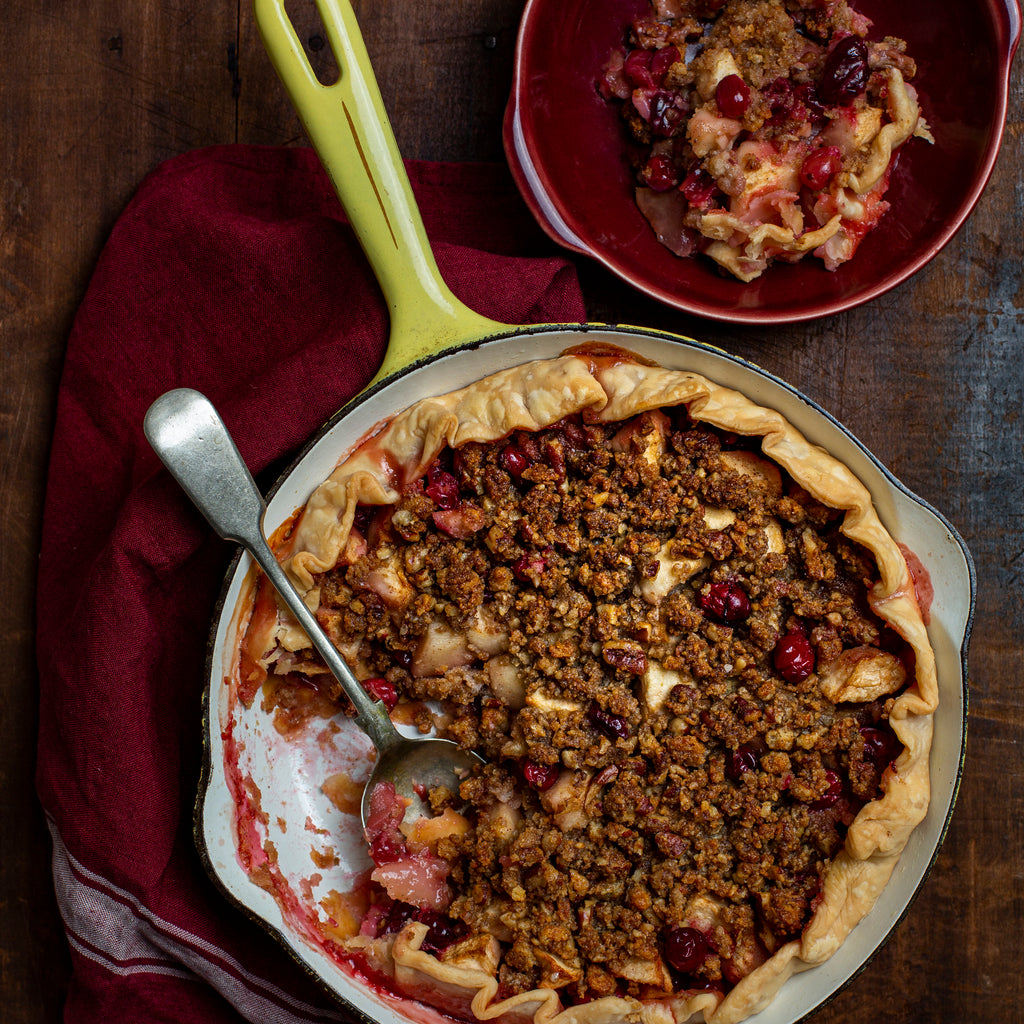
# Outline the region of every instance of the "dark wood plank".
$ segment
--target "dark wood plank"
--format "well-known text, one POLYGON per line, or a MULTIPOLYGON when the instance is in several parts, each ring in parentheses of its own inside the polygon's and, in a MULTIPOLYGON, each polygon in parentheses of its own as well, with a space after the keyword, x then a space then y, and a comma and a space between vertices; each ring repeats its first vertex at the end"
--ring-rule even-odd
POLYGON ((0 247, 3 271, 0 293, 2 388, 0 392, 0 488, 4 538, 0 545, 0 649, 5 678, 0 686, 0 821, 0 972, 5 1022, 60 1021, 69 967, 67 945, 56 909, 49 870, 50 842, 33 790, 37 696, 33 633, 35 576, 47 456, 65 340, 103 242, 138 182, 163 159, 186 149, 234 139, 236 110, 228 64, 228 49, 238 38, 235 6, 161 2, 133 4, 104 0, 83 4, 73 0, 32 0, 5 6, 0 22, 0 44, 6 56, 0 82, 0 133, 3 139, 3 172, 0 178, 0 247))
MULTIPOLYGON (((1024 220, 1018 194, 1022 151, 1022 78, 1018 60, 1004 148, 988 189, 973 217, 939 257, 915 278, 864 308, 816 324, 763 331, 697 321, 644 299, 588 261, 577 262, 592 319, 645 325, 702 338, 754 361, 792 382, 844 421, 905 483, 948 515, 973 550, 980 584, 971 657, 972 709, 967 770, 948 839, 918 901, 871 967, 814 1020, 823 1024, 926 1020, 949 1024, 977 1018, 1000 1024, 1020 1021, 1024 987, 1013 944, 1024 931, 1022 900, 1024 795, 1021 764, 1024 603, 1021 598, 1024 423, 1022 284, 1024 220)), ((236 141, 278 145, 303 144, 302 130, 275 80, 246 5, 209 5, 193 1, 33 0, 9 5, 0 19, 2 170, 0 181, 0 367, 0 489, 4 539, 0 547, 0 662, 6 667, 0 690, 0 821, 0 956, 5 1020, 35 1024, 60 1020, 69 960, 49 881, 47 833, 32 792, 36 700, 33 624, 34 574, 53 409, 66 336, 104 239, 140 179, 167 157, 199 146, 236 141)), ((501 160, 500 128, 522 0, 356 1, 357 9, 401 150, 408 159, 501 160)), ((327 64, 310 0, 296 0, 291 11, 313 58, 327 64)))

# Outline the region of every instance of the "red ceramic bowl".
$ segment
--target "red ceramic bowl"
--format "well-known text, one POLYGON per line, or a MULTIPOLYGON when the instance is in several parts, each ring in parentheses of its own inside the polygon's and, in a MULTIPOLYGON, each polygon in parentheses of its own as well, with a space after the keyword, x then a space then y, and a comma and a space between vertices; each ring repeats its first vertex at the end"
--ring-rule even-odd
POLYGON ((504 145, 511 169, 525 200, 547 233, 562 246, 593 258, 644 293, 686 312, 717 320, 754 323, 796 322, 833 314, 871 300, 908 278, 936 255, 965 221, 984 189, 997 156, 1006 117, 1009 71, 1022 26, 1019 0, 958 0, 936 6, 932 0, 853 0, 853 6, 874 21, 873 38, 891 34, 905 39, 919 69, 914 81, 936 145, 913 139, 902 149, 887 197, 893 206, 850 261, 831 273, 817 260, 774 266, 748 285, 723 275, 709 259, 677 257, 661 245, 634 203, 634 181, 626 159, 624 136, 616 108, 597 95, 595 83, 612 48, 621 44, 631 19, 649 8, 648 0, 527 0, 520 27, 511 97, 504 120, 504 145))

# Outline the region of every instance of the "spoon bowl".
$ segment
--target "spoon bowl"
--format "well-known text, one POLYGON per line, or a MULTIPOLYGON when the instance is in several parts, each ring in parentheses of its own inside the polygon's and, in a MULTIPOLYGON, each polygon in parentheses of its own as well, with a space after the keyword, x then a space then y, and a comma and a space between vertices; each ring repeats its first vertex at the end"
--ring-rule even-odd
POLYGON ((464 750, 451 740, 436 738, 405 738, 396 733, 396 740, 382 749, 378 747, 378 758, 362 795, 361 814, 364 827, 369 819, 372 795, 378 784, 389 782, 394 783, 397 796, 409 802, 402 820, 408 823, 419 817, 431 817, 431 809, 426 797, 431 789, 444 788, 457 795, 459 782, 471 773, 474 765, 482 763, 482 759, 473 752, 464 750))
POLYGON ((244 546, 299 623, 356 710, 355 722, 372 740, 378 756, 364 790, 361 805, 363 826, 367 824, 372 794, 380 784, 393 783, 397 797, 407 803, 404 821, 431 814, 426 797, 431 788, 445 787, 454 795, 480 758, 451 741, 438 738, 408 739, 396 730, 383 703, 368 694, 312 614, 272 552, 262 528, 267 506, 220 416, 207 398, 193 389, 176 389, 159 397, 148 410, 144 424, 145 435, 158 456, 219 536, 244 546))

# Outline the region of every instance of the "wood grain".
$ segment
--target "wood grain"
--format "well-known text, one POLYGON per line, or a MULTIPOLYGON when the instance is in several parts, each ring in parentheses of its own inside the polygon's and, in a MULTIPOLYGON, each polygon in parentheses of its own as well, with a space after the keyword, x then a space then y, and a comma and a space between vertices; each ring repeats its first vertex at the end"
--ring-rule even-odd
MULTIPOLYGON (((764 331, 697 321, 644 299, 591 263, 577 263, 591 319, 649 325, 713 342, 782 376, 833 412, 911 488, 946 513, 974 552, 979 593, 971 655, 971 723, 966 773, 947 841, 917 902, 869 969, 814 1019, 819 1024, 861 1024, 869 1020, 1007 1024, 1024 1020, 1024 978, 1015 951, 1024 930, 1024 760, 1021 755, 1024 694, 1024 465, 1024 312, 1024 214, 1020 184, 1024 98, 1018 59, 1003 150, 985 195, 969 222, 928 268, 870 305, 819 323, 764 331)), ((48 448, 66 337, 104 240, 138 182, 164 159, 189 149, 221 143, 302 144, 305 138, 264 56, 248 6, 181 0, 32 0, 7 4, 0 18, 2 153, 0 194, 0 512, 4 521, 0 551, 0 749, 0 984, 5 1022, 31 1024, 59 1021, 70 962, 48 876, 49 839, 33 791, 36 702, 33 601, 48 448)), ((502 160, 500 130, 522 0, 359 0, 355 4, 403 155, 428 160, 502 160)), ((310 3, 292 3, 292 13, 312 57, 331 73, 310 3)))

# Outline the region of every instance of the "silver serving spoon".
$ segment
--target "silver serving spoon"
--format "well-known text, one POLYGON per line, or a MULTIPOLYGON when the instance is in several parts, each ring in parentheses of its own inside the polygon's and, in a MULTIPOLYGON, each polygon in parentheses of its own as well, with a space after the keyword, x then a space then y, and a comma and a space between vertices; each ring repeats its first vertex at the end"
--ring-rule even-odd
POLYGON ((368 735, 377 750, 377 759, 362 796, 362 821, 366 825, 372 792, 381 782, 393 782, 397 795, 410 801, 404 820, 431 815, 423 795, 432 788, 443 786, 456 795, 459 784, 482 759, 453 742, 438 738, 405 738, 396 730, 383 703, 369 696, 310 611, 271 550, 262 529, 266 506, 223 421, 207 397, 192 389, 177 389, 160 396, 148 410, 144 423, 146 437, 162 461, 220 537, 242 544, 266 575, 341 686, 356 710, 355 723, 368 735))

